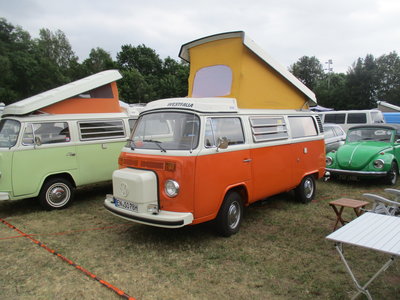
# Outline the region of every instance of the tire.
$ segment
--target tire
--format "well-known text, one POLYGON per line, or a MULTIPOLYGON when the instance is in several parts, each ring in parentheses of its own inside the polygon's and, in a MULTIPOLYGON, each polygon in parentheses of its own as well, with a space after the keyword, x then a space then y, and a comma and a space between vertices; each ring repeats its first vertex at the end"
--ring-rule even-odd
POLYGON ((62 209, 68 206, 72 202, 74 195, 74 188, 71 183, 67 180, 63 178, 53 178, 46 181, 43 186, 39 195, 39 202, 45 209, 49 210, 58 209, 62 209))
POLYGON ((314 198, 315 197, 316 185, 314 177, 311 175, 309 175, 304 177, 299 185, 295 190, 295 196, 297 201, 303 203, 307 203, 311 202, 314 198))
POLYGON ((391 165, 391 167, 387 174, 385 178, 385 182, 389 185, 395 185, 397 181, 398 175, 398 166, 396 162, 394 160, 391 165))
POLYGON ((224 201, 220 209, 216 219, 216 227, 219 234, 225 237, 228 237, 238 232, 242 221, 243 215, 243 205, 241 196, 236 192, 229 192, 225 197, 224 201))

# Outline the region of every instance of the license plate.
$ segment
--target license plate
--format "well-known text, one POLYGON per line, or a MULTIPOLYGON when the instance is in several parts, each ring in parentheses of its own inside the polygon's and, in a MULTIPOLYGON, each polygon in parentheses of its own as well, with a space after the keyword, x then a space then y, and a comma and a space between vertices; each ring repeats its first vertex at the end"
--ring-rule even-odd
POLYGON ((137 212, 138 210, 138 209, 137 205, 131 202, 118 199, 114 199, 114 202, 116 207, 125 209, 133 212, 137 212))

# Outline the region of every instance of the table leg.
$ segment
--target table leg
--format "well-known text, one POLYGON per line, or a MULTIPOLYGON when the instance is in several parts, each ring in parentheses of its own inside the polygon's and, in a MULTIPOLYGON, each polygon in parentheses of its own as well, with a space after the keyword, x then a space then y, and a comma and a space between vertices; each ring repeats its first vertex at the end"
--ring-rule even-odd
POLYGON ((366 208, 365 207, 364 205, 362 208, 354 208, 354 211, 357 217, 359 217, 362 213, 362 209, 366 208))
POLYGON ((337 217, 336 223, 335 223, 333 231, 335 231, 339 222, 340 221, 343 226, 345 223, 345 222, 342 218, 341 216, 344 209, 344 206, 341 206, 340 210, 338 211, 336 207, 337 206, 331 205, 333 209, 334 210, 337 217))
MULTIPOLYGON (((367 286, 370 282, 369 282, 363 287, 359 284, 345 258, 343 252, 343 248, 342 243, 337 243, 336 242, 335 247, 339 254, 346 268, 346 269, 350 275, 358 291, 358 293, 351 298, 354 299, 361 293, 362 293, 370 300, 372 300, 372 297, 369 292, 366 288, 367 286)), ((373 280, 372 278, 371 282, 373 280)))

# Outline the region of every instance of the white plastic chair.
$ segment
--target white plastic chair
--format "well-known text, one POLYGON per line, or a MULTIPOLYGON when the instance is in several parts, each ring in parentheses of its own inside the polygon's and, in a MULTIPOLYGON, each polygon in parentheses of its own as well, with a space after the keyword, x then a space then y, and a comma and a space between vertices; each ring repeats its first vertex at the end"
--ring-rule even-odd
POLYGON ((389 215, 394 216, 400 214, 400 202, 396 201, 400 198, 400 190, 392 189, 388 189, 383 190, 386 192, 396 196, 395 202, 394 200, 392 200, 388 199, 382 196, 368 193, 364 193, 363 196, 369 199, 374 201, 373 207, 371 211, 372 212, 376 213, 389 215))

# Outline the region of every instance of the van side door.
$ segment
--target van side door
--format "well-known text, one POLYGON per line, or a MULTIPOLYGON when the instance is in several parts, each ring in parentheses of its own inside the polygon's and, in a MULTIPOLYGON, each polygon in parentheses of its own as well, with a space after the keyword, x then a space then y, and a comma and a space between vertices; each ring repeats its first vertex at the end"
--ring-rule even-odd
POLYGON ((76 149, 79 169, 79 181, 76 185, 82 185, 111 180, 113 171, 118 169, 118 157, 128 137, 129 128, 122 119, 102 119, 98 120, 89 120, 79 121, 77 125, 79 138, 80 142, 76 149))
POLYGON ((230 187, 249 183, 251 176, 251 160, 248 142, 245 142, 245 138, 242 121, 241 117, 209 117, 205 119, 204 146, 203 144, 196 160, 194 201, 195 209, 195 219, 217 214, 223 200, 225 193, 230 187), (225 149, 218 148, 219 141, 223 138, 228 138, 228 147, 225 149))
POLYGON ((19 147, 15 149, 12 166, 12 176, 13 192, 14 196, 31 195, 36 197, 39 192, 42 184, 48 175, 62 173, 70 173, 73 178, 76 174, 77 165, 75 147, 71 140, 70 127, 68 122, 56 122, 34 122, 25 124, 24 130, 21 143, 19 147))

